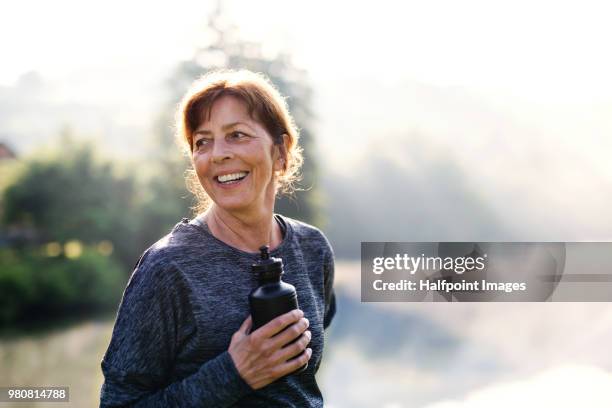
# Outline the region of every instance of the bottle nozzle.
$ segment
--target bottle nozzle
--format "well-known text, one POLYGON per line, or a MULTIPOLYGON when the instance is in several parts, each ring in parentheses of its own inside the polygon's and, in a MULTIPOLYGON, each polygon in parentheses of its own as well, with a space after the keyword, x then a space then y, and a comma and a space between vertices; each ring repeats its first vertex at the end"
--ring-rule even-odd
POLYGON ((282 259, 273 257, 272 258, 269 252, 269 246, 265 245, 259 248, 260 252, 260 259, 252 265, 252 271, 256 273, 259 277, 260 281, 279 280, 283 272, 283 268, 282 259))
POLYGON ((269 247, 266 245, 259 247, 260 252, 260 256, 261 260, 268 260, 269 258, 269 247))

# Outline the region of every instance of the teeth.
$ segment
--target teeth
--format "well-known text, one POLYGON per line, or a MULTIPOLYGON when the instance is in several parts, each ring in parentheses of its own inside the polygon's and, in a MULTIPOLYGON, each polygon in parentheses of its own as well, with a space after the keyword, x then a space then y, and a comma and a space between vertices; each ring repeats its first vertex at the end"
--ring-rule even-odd
POLYGON ((248 174, 245 172, 241 172, 237 173, 229 174, 226 175, 218 176, 218 180, 223 183, 224 182, 232 181, 238 179, 245 177, 248 174))

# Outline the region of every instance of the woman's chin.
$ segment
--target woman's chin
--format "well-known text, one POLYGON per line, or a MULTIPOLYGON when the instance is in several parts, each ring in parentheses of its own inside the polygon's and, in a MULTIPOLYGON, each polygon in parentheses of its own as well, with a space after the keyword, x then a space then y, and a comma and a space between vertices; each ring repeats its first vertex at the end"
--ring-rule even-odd
POLYGON ((214 200, 216 206, 225 211, 230 212, 240 212, 248 209, 254 205, 250 200, 245 200, 244 197, 225 197, 214 200))

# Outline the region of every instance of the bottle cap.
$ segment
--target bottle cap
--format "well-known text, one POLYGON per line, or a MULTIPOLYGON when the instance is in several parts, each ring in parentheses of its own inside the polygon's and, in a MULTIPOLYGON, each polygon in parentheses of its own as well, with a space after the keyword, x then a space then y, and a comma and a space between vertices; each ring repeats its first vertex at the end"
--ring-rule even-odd
POLYGON ((270 257, 269 252, 269 247, 265 245, 260 248, 260 258, 257 262, 252 265, 252 271, 259 274, 260 279, 274 279, 280 277, 283 273, 283 266, 282 259, 278 258, 270 257))

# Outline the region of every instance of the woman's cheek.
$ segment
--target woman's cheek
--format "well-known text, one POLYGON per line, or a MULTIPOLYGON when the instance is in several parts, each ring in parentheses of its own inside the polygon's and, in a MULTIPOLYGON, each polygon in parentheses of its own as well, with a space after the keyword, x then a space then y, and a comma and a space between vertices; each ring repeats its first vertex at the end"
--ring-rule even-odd
POLYGON ((202 180, 206 177, 208 169, 205 158, 200 155, 199 155, 194 158, 193 163, 194 169, 200 180, 202 180))

